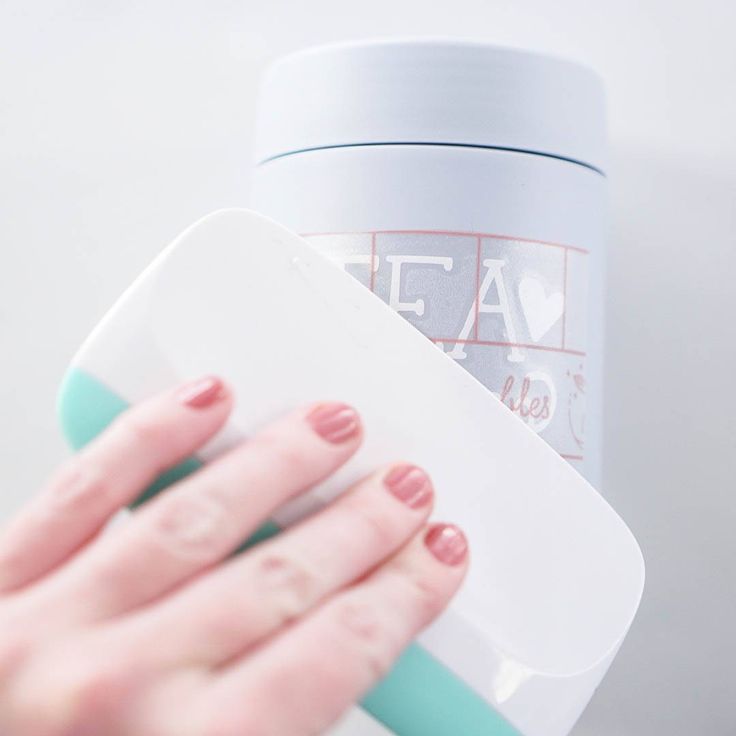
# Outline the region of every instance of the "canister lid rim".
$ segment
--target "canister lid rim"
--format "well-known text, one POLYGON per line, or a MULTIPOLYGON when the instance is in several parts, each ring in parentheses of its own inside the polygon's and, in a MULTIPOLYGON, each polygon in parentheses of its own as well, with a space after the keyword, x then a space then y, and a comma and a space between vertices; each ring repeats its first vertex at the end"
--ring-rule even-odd
POLYGON ((545 154, 605 172, 606 162, 605 100, 602 80, 596 72, 576 62, 544 54, 472 41, 416 38, 412 39, 382 39, 317 46, 297 51, 279 59, 269 69, 262 83, 256 130, 256 159, 260 162, 297 152, 351 145, 407 143, 461 145, 545 154))
POLYGON ((468 143, 457 141, 370 141, 332 144, 299 149, 276 154, 255 163, 259 166, 292 155, 336 149, 349 148, 359 148, 389 146, 422 146, 468 148, 531 155, 554 159, 587 168, 596 173, 605 176, 605 172, 586 162, 544 151, 533 150, 468 143))

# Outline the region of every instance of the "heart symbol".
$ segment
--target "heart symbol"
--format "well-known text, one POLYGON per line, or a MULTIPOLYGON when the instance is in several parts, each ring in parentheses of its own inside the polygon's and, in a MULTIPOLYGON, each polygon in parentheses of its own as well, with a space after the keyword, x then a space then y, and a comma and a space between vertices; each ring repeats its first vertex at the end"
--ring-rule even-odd
POLYGON ((556 292, 547 296, 542 283, 535 278, 527 277, 520 281, 518 292, 522 308, 532 339, 537 343, 543 335, 545 335, 560 318, 564 311, 564 296, 562 292, 556 292))

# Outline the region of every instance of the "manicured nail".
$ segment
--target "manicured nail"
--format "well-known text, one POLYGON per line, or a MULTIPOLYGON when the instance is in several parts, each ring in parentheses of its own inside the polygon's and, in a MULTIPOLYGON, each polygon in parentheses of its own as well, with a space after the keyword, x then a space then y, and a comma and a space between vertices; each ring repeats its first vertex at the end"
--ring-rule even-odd
POLYGON ((176 395, 177 399, 182 403, 187 406, 198 409, 206 408, 214 404, 215 402, 224 397, 226 390, 222 380, 214 376, 207 376, 184 385, 177 390, 176 395))
POLYGON ((432 497, 433 491, 430 479, 424 471, 416 466, 405 464, 393 468, 384 479, 384 483, 394 496, 411 508, 418 509, 428 504, 432 497))
POLYGON ((466 537, 459 528, 451 524, 436 524, 429 529, 424 539, 425 544, 437 560, 447 565, 454 566, 463 562, 467 555, 468 545, 466 537))
POLYGON ((320 404, 307 415, 307 419, 316 433, 329 442, 335 444, 341 443, 356 436, 360 430, 360 420, 356 411, 348 405, 340 403, 320 404))

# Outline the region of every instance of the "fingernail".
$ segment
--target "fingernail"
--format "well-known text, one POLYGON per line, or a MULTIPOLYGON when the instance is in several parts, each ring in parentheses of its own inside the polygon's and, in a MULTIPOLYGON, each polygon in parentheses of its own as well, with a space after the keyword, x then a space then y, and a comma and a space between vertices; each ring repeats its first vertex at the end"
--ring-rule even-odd
POLYGON ((384 479, 384 483, 394 496, 411 508, 418 509, 428 504, 433 494, 432 486, 429 478, 423 470, 413 465, 404 464, 393 468, 384 479))
POLYGON ((452 524, 436 524, 429 529, 424 540, 427 547, 437 560, 447 565, 456 566, 463 562, 467 555, 468 549, 467 539, 461 530, 452 524))
POLYGON ((206 408, 214 404, 215 402, 224 397, 226 390, 222 380, 214 376, 206 376, 184 385, 179 388, 176 393, 176 397, 182 404, 197 409, 206 408))
POLYGON ((329 442, 335 444, 341 443, 356 436, 360 430, 360 420, 356 411, 348 405, 340 403, 320 404, 307 415, 307 419, 316 433, 329 442))

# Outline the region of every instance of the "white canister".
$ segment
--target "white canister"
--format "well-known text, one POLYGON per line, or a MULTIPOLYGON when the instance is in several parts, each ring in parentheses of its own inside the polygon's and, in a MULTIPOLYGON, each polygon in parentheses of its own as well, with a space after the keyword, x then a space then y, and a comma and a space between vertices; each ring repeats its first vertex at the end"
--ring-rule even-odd
POLYGON ((561 59, 489 45, 453 41, 413 40, 348 43, 309 49, 284 58, 271 68, 264 82, 259 109, 253 207, 308 237, 312 244, 335 259, 468 370, 594 484, 599 483, 601 436, 605 171, 604 95, 600 79, 589 69, 561 59))

